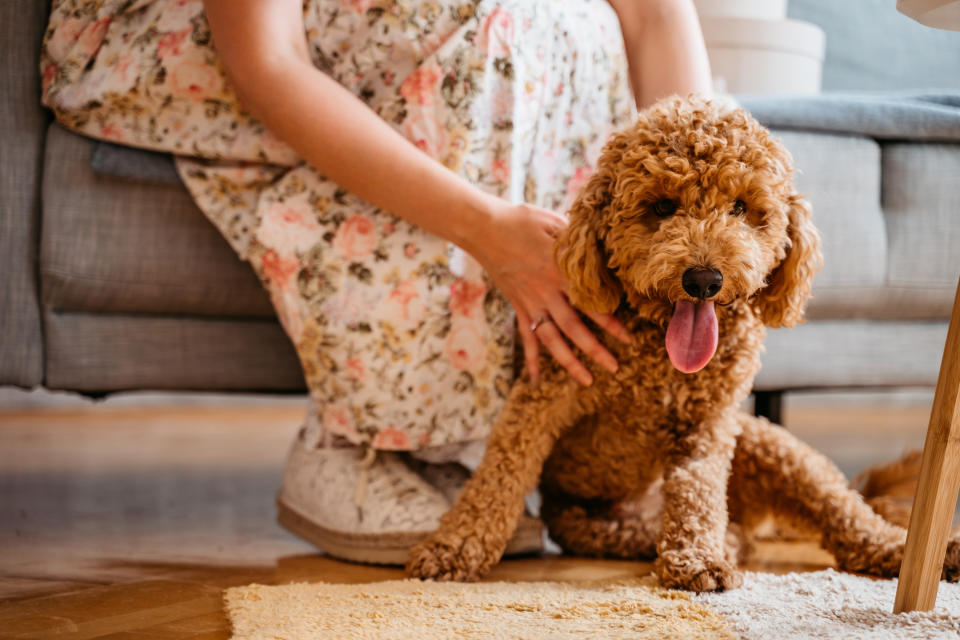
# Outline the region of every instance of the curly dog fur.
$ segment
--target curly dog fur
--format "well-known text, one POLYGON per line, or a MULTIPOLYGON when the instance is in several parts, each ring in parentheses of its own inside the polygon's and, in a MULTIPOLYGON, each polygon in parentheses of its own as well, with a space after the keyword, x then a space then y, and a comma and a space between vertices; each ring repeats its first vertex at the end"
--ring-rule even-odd
MULTIPOLYGON (((539 484, 544 497, 542 515, 553 538, 568 552, 593 556, 656 557, 656 570, 663 585, 702 592, 738 587, 736 529, 747 528, 769 512, 816 529, 841 568, 890 577, 899 571, 905 531, 874 513, 831 462, 773 424, 739 411, 759 368, 765 327, 790 327, 800 320, 822 257, 808 204, 794 189, 790 154, 747 113, 692 96, 666 99, 644 111, 635 125, 609 140, 595 172, 571 209, 569 225, 557 241, 556 258, 570 285, 570 302, 583 309, 617 314, 633 336, 629 346, 605 335, 601 338, 621 364, 615 375, 590 364, 595 383, 585 388, 557 364, 544 356, 540 380, 519 379, 491 434, 484 459, 435 533, 410 551, 407 572, 420 578, 476 580, 498 562, 523 510, 523 496, 539 484), (715 315, 716 350, 699 372, 683 373, 674 365, 668 343, 669 324, 685 304, 715 315), (711 269, 722 274, 722 287, 692 295, 683 280, 690 269, 711 269), (645 493, 660 496, 663 504, 652 510, 632 508, 645 493)), ((960 549, 954 539, 948 548, 946 573, 953 578, 960 563, 960 549)))

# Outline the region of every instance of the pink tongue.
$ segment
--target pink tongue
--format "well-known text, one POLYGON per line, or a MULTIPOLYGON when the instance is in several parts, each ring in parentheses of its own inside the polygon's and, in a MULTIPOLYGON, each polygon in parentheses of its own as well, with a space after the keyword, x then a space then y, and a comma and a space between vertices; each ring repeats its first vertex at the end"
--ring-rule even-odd
POLYGON ((718 328, 713 301, 705 301, 697 303, 681 300, 676 303, 674 313, 669 323, 666 335, 666 347, 671 363, 682 373, 693 373, 705 367, 715 353, 718 342, 718 328))

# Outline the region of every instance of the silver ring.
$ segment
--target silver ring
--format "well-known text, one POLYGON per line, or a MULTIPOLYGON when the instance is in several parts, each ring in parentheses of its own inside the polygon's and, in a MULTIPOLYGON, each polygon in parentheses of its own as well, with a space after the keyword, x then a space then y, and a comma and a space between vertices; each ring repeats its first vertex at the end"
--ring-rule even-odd
POLYGON ((541 325, 552 320, 548 315, 540 315, 530 326, 530 330, 533 334, 541 325))

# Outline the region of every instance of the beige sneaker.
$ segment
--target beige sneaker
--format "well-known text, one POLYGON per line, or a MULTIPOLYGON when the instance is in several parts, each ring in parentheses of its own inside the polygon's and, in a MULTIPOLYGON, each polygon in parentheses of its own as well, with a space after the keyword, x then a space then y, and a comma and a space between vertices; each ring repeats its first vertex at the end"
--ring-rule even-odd
MULTIPOLYGON (((408 550, 437 528, 441 516, 451 506, 454 496, 469 475, 460 465, 425 465, 421 467, 437 486, 414 471, 401 454, 368 450, 366 455, 361 447, 336 447, 314 448, 305 445, 302 431, 289 451, 284 476, 284 486, 277 499, 278 521, 287 529, 335 557, 358 562, 401 565, 406 562, 408 550)), ((543 550, 542 525, 538 519, 525 516, 507 547, 506 554, 531 553, 543 550)))

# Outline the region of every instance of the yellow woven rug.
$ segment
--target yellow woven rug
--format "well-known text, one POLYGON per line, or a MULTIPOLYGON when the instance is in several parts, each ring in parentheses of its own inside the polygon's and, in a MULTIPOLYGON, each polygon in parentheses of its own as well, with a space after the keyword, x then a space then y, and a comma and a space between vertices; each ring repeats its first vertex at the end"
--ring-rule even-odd
POLYGON ((472 584, 422 582, 410 580, 353 585, 319 583, 276 586, 253 585, 228 589, 224 598, 234 631, 234 640, 404 639, 547 638, 553 640, 610 637, 617 638, 707 640, 736 640, 723 619, 704 604, 695 603, 686 593, 664 590, 651 578, 594 582, 503 582, 472 584))

